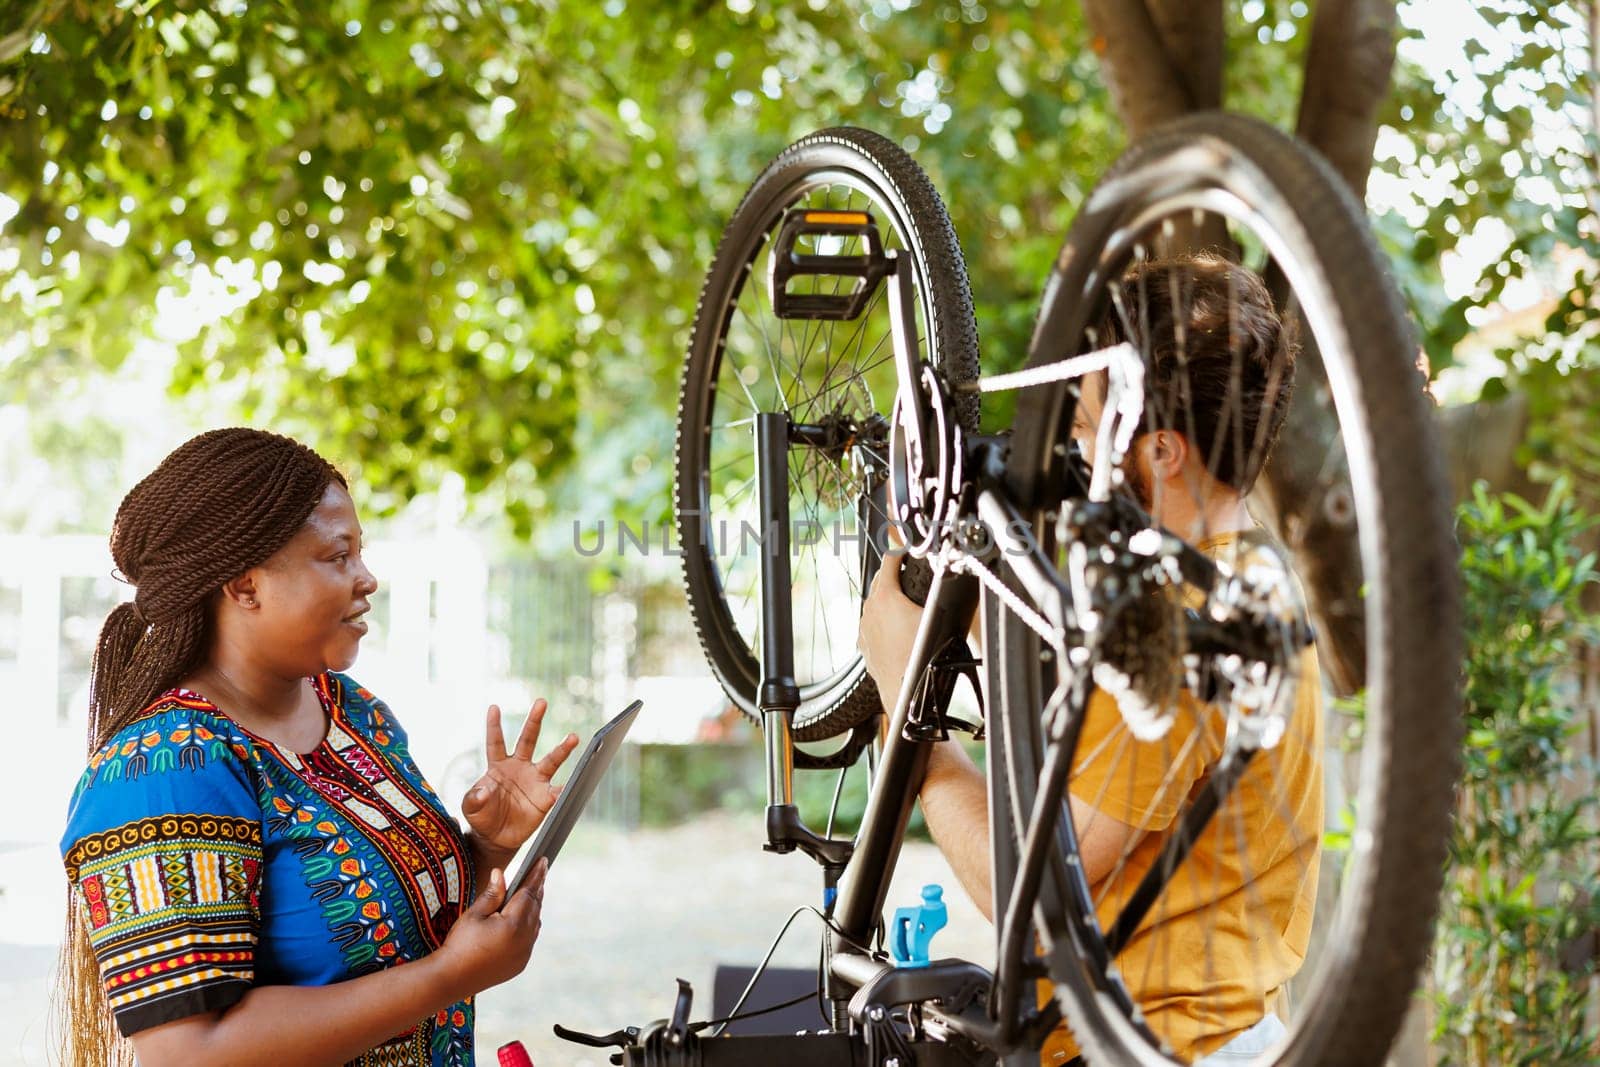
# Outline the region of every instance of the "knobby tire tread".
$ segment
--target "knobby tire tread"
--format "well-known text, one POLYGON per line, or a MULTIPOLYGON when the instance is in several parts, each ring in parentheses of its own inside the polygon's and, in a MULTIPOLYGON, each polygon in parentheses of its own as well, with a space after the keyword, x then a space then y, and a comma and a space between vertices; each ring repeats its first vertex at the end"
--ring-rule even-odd
MULTIPOLYGON (((1386 577, 1382 617, 1374 621, 1386 641, 1369 643, 1368 684, 1382 679, 1388 693, 1378 748, 1376 810, 1362 815, 1381 829, 1357 882, 1344 890, 1358 894, 1349 928, 1349 966, 1338 983, 1318 983, 1319 1002, 1298 1004, 1298 1013, 1315 1013, 1309 1026, 1296 1026, 1279 1064, 1300 1067, 1383 1062, 1411 1002, 1418 974, 1429 950, 1448 848, 1462 728, 1457 692, 1462 650, 1458 627, 1437 620, 1459 619, 1457 556, 1449 520, 1451 499, 1417 370, 1404 354, 1417 348, 1396 288, 1382 279, 1385 261, 1364 222, 1364 210, 1325 161, 1266 125, 1242 116, 1215 113, 1187 117, 1139 141, 1107 172, 1101 184, 1167 159, 1178 150, 1202 140, 1260 170, 1291 205, 1318 254, 1338 306, 1356 311, 1345 316, 1364 426, 1341 417, 1344 435, 1365 434, 1375 463, 1378 568, 1386 577)), ((1092 1064, 1168 1063, 1122 1044, 1095 1014, 1102 1009, 1080 1002, 1058 973, 1061 998, 1076 1039, 1092 1064)), ((1014 455, 1039 456, 1044 428, 1029 423, 1027 398, 1019 406, 1014 455)), ((1070 233, 1061 261, 1097 250, 1073 248, 1070 233)), ((1047 363, 1068 353, 1042 351, 1032 362, 1047 363)), ((1018 663, 1001 668, 1009 672, 1037 668, 1018 663)))
MULTIPOLYGON (((965 264, 954 228, 933 185, 921 168, 894 142, 871 131, 839 126, 808 136, 781 152, 752 184, 724 232, 699 298, 688 360, 680 387, 675 456, 675 495, 680 517, 688 506, 684 448, 690 434, 696 435, 696 451, 705 420, 705 363, 716 355, 712 349, 725 324, 706 315, 745 268, 752 227, 771 227, 781 205, 773 201, 792 180, 810 171, 854 166, 899 206, 928 296, 924 310, 931 320, 928 333, 937 342, 937 365, 947 384, 969 381, 978 377, 978 338, 965 264)), ((693 555, 690 536, 682 536, 685 588, 696 634, 715 673, 743 712, 756 718, 759 662, 752 677, 749 652, 726 613, 715 610, 721 594, 713 563, 693 555)), ((882 711, 875 683, 858 663, 856 677, 822 707, 798 709, 792 726, 795 741, 824 741, 844 733, 882 711)), ((924 560, 910 559, 902 570, 902 588, 916 601, 925 600, 932 572, 924 560)), ((977 394, 955 395, 956 416, 964 433, 978 430, 977 394)), ((837 764, 836 759, 797 752, 797 765, 823 767, 837 764)), ((752 274, 743 284, 762 284, 752 274)))

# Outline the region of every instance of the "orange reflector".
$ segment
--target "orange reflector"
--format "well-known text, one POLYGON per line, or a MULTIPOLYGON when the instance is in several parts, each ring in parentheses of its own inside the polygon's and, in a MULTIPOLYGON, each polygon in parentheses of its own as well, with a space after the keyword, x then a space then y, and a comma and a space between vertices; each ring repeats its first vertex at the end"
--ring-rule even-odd
POLYGON ((867 225, 870 220, 869 215, 864 212, 807 211, 804 216, 805 222, 820 224, 858 225, 867 225))

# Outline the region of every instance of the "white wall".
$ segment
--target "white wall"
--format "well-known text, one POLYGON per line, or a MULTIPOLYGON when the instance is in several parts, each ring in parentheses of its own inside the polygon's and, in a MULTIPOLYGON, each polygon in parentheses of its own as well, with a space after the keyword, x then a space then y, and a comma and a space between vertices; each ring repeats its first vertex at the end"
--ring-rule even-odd
MULTIPOLYGON (((351 674, 390 703, 411 735, 414 753, 425 774, 438 780, 453 757, 481 748, 483 711, 489 700, 490 681, 485 677, 487 567, 482 549, 466 534, 450 533, 404 542, 376 542, 367 551, 368 562, 386 590, 387 610, 376 623, 351 674)), ((20 644, 17 659, 0 658, 0 693, 5 693, 7 743, 0 746, 0 844, 54 844, 64 820, 66 800, 84 761, 87 676, 62 678, 62 579, 76 577, 108 578, 114 570, 104 538, 89 536, 0 536, 0 584, 21 590, 20 644), (64 722, 57 713, 65 697, 69 711, 64 722)), ((114 587, 125 600, 133 595, 131 588, 118 582, 114 587)))

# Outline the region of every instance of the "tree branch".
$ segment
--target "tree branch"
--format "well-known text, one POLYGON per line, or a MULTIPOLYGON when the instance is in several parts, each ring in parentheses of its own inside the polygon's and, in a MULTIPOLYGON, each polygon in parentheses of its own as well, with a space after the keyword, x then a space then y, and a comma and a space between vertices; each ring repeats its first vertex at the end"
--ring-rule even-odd
POLYGON ((1167 60, 1174 68, 1184 90, 1190 110, 1208 110, 1222 107, 1224 44, 1223 4, 1218 0, 1145 0, 1153 23, 1161 39, 1167 60))
MULTIPOLYGON (((1363 583, 1362 561, 1353 525, 1331 519, 1326 509, 1312 506, 1326 494, 1317 492, 1317 475, 1308 465, 1312 457, 1326 455, 1339 431, 1331 413, 1298 391, 1277 450, 1255 497, 1296 555, 1295 566, 1307 590, 1320 633, 1319 648, 1327 675, 1337 693, 1350 694, 1363 687, 1366 679, 1366 631, 1364 615, 1350 593, 1363 583)), ((1376 115, 1389 86, 1395 54, 1395 0, 1321 0, 1313 17, 1296 134, 1328 160, 1359 198, 1364 197, 1377 131, 1376 115)), ((1283 308, 1283 278, 1269 270, 1269 285, 1283 308)), ((1330 479, 1348 493, 1348 470, 1340 468, 1330 479)), ((1301 359, 1309 365, 1321 360, 1309 344, 1301 359)))
POLYGON ((1096 0, 1083 0, 1084 10, 1093 34, 1093 42, 1118 115, 1132 140, 1138 138, 1151 128, 1194 110, 1219 106, 1221 98, 1222 0, 1096 0))
MULTIPOLYGON (((1130 140, 1136 140, 1156 126, 1195 111, 1221 106, 1224 32, 1222 0, 1082 0, 1093 35, 1093 43, 1116 110, 1130 140)), ((1210 216, 1198 227, 1179 221, 1171 235, 1158 241, 1158 254, 1169 255, 1205 249, 1231 254, 1235 251, 1220 217, 1210 216)))
POLYGON ((1297 135, 1320 152, 1360 198, 1364 196, 1377 133, 1377 112, 1387 94, 1395 58, 1397 18, 1395 0, 1321 0, 1313 17, 1296 129, 1297 135))

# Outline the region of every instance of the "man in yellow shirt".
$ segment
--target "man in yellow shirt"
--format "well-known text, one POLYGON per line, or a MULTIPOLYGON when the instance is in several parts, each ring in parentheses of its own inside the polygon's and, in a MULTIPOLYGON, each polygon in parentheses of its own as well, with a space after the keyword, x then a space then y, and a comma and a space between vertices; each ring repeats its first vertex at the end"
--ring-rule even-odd
MULTIPOLYGON (((1314 650, 1307 648, 1293 670, 1294 697, 1278 742, 1259 751, 1115 962, 1151 1030, 1184 1062, 1243 1063, 1284 1035, 1277 1011, 1283 988, 1305 959, 1314 908, 1323 817, 1320 686, 1314 650)), ((1103 325, 1102 344, 1129 341, 1147 357, 1146 410, 1123 466, 1126 484, 1159 525, 1183 537, 1213 559, 1277 584, 1298 607, 1299 590, 1277 551, 1246 510, 1244 497, 1264 465, 1287 410, 1295 348, 1258 277, 1218 257, 1197 256, 1142 265, 1124 279, 1122 290, 1145 298, 1139 313, 1103 325), (1233 447, 1240 439, 1258 444, 1250 450, 1233 447)), ((1081 857, 1103 929, 1108 927, 1158 856, 1173 826, 1222 753, 1229 713, 1184 691, 1161 713, 1172 722, 1158 739, 1138 740, 1114 697, 1097 687, 1089 699, 1068 788, 1081 857)), ((985 776, 956 744, 934 746, 920 795, 929 828, 965 889, 993 921, 985 776)), ((863 613, 859 645, 888 708, 903 682, 920 608, 901 594, 895 556, 873 584, 863 613)), ((1106 397, 1104 373, 1085 377, 1072 432, 1091 458, 1106 397)), ((1077 1044, 1064 1029, 1046 1040, 1042 1064, 1076 1063, 1077 1044)))

